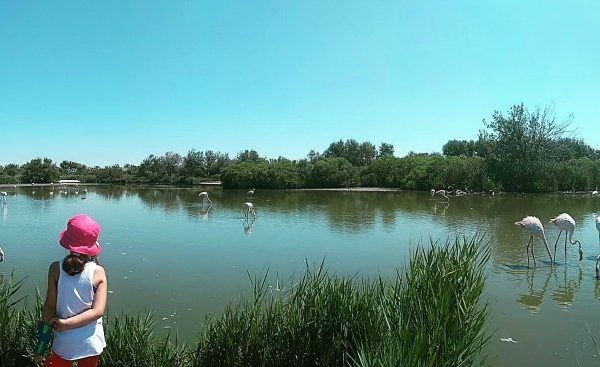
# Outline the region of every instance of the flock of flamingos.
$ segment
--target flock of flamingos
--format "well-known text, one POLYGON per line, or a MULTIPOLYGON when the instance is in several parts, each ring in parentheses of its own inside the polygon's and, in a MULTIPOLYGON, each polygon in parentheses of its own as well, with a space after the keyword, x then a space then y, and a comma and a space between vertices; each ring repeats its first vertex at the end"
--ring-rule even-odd
MULTIPOLYGON (((527 245, 527 250, 528 266, 530 262, 530 252, 535 266, 536 261, 533 249, 534 238, 539 238, 543 243, 550 258, 551 265, 555 261, 557 246, 563 232, 565 232, 564 250, 566 260, 567 254, 567 242, 573 245, 578 245, 579 261, 583 260, 583 252, 581 248, 581 244, 579 240, 573 240, 573 236, 576 225, 575 221, 568 213, 563 213, 550 220, 560 231, 554 246, 554 256, 551 254, 545 234, 544 228, 540 219, 534 216, 528 216, 514 223, 531 235, 527 245)), ((244 215, 247 220, 250 215, 255 219, 256 213, 253 203, 249 201, 243 203, 244 215)), ((445 190, 439 190, 431 189, 432 196, 439 195, 447 199, 449 192, 445 190)), ((211 206, 212 203, 207 192, 203 191, 199 195, 204 206, 205 199, 211 206)), ((598 255, 596 261, 596 277, 600 279, 600 255, 598 255)), ((595 216, 595 224, 599 234, 599 243, 600 241, 600 216, 595 216)), ((468 191, 456 190, 452 193, 457 196, 466 195, 468 191)), ((4 260, 5 254, 1 246, 0 249, 0 263, 4 260)), ((7 192, 0 192, 2 198, 2 202, 6 203, 7 192)), ((247 191, 248 196, 254 195, 255 189, 247 191)), ((598 190, 592 191, 592 196, 598 196, 598 190)))
MULTIPOLYGON (((563 213, 552 219, 548 222, 554 224, 560 231, 554 246, 554 256, 550 253, 550 249, 545 235, 544 228, 540 219, 534 216, 528 216, 514 223, 521 227, 531 235, 527 245, 528 266, 530 262, 530 252, 535 266, 535 257, 533 249, 534 238, 536 237, 542 240, 549 255, 551 264, 555 262, 557 245, 564 230, 565 233, 565 242, 564 247, 566 260, 567 254, 567 241, 573 245, 578 245, 579 261, 583 260, 583 252, 581 248, 581 244, 579 240, 573 240, 573 236, 576 225, 575 221, 568 213, 563 213)), ((432 196, 440 196, 449 201, 449 195, 459 196, 463 196, 470 193, 466 187, 464 191, 457 189, 449 188, 449 190, 441 190, 431 189, 430 191, 432 196)), ((600 254, 596 259, 596 278, 600 279, 600 254)), ((599 234, 599 244, 600 242, 600 216, 595 216, 595 224, 599 234)), ((591 196, 600 196, 597 188, 591 192, 591 196)), ((489 194, 494 195, 493 190, 489 194)))

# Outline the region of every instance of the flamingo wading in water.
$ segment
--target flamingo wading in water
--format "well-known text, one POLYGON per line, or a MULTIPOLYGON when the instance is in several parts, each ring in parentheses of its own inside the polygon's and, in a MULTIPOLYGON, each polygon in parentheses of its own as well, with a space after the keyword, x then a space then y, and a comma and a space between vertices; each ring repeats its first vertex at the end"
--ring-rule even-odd
POLYGON ((255 219, 256 215, 256 214, 253 203, 249 202, 246 202, 243 204, 244 208, 244 212, 245 218, 248 218, 249 214, 252 214, 255 219))
POLYGON ((521 227, 525 230, 530 234, 530 238, 527 247, 528 265, 529 263, 529 248, 531 244, 531 252, 535 266, 535 258, 533 249, 533 245, 534 237, 540 238, 543 242, 550 258, 550 262, 552 263, 553 259, 548 246, 543 226, 541 222, 537 217, 532 216, 528 216, 519 221, 514 223, 521 227))
POLYGON ((567 213, 563 213, 554 218, 549 221, 556 225, 560 230, 559 234, 555 243, 554 252, 554 259, 556 259, 556 250, 557 244, 563 231, 565 231, 565 262, 567 255, 567 235, 569 243, 575 245, 576 243, 579 247, 579 261, 583 260, 583 252, 581 248, 581 244, 579 240, 574 241, 572 239, 576 224, 575 220, 567 213))
POLYGON ((199 197, 201 198, 202 202, 203 203, 204 203, 204 199, 206 199, 210 204, 211 206, 212 204, 212 202, 209 197, 207 192, 200 192, 199 197))
POLYGON ((448 198, 446 190, 439 190, 431 189, 431 191, 430 191, 432 196, 435 196, 436 194, 441 196, 447 200, 449 201, 449 196, 448 198))

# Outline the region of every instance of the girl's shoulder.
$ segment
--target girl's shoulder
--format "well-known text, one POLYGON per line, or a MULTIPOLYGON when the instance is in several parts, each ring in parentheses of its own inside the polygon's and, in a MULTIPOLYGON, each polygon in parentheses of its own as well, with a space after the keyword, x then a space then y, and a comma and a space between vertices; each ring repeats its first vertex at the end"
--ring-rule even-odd
POLYGON ((104 281, 106 281, 106 273, 104 267, 103 267, 100 265, 96 264, 94 271, 94 282, 96 285, 101 282, 104 281))

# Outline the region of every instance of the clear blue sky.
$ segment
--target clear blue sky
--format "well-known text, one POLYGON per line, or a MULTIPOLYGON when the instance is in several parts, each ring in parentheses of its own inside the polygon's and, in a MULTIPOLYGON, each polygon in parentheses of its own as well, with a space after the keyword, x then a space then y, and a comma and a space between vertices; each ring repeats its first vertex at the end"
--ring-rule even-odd
POLYGON ((598 112, 600 92, 600 1, 325 1, 321 0, 237 1, 22 1, 0 0, 0 164, 25 162, 34 157, 46 156, 58 161, 69 159, 88 164, 138 163, 149 154, 173 151, 185 154, 190 148, 220 150, 233 155, 249 147, 268 157, 302 158, 312 149, 323 151, 331 141, 349 138, 394 144, 398 156, 413 151, 436 152, 451 138, 475 138, 484 118, 489 117, 494 109, 504 110, 521 101, 530 106, 554 103, 561 118, 573 112, 575 133, 594 147, 600 148, 598 112))

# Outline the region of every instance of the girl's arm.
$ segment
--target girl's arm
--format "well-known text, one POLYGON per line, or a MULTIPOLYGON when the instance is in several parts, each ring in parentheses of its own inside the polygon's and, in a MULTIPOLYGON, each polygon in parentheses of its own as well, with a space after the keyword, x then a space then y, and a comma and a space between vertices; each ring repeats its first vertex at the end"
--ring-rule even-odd
POLYGON ((105 271, 101 266, 98 266, 95 271, 94 276, 94 284, 96 284, 96 290, 91 308, 79 314, 66 319, 60 319, 54 318, 53 320, 55 330, 60 331, 64 331, 83 326, 95 321, 103 316, 105 311, 107 298, 107 281, 105 271))
POLYGON ((48 277, 47 292, 45 301, 42 310, 42 321, 49 323, 56 315, 57 288, 58 279, 59 273, 59 262, 54 262, 49 266, 48 277))

